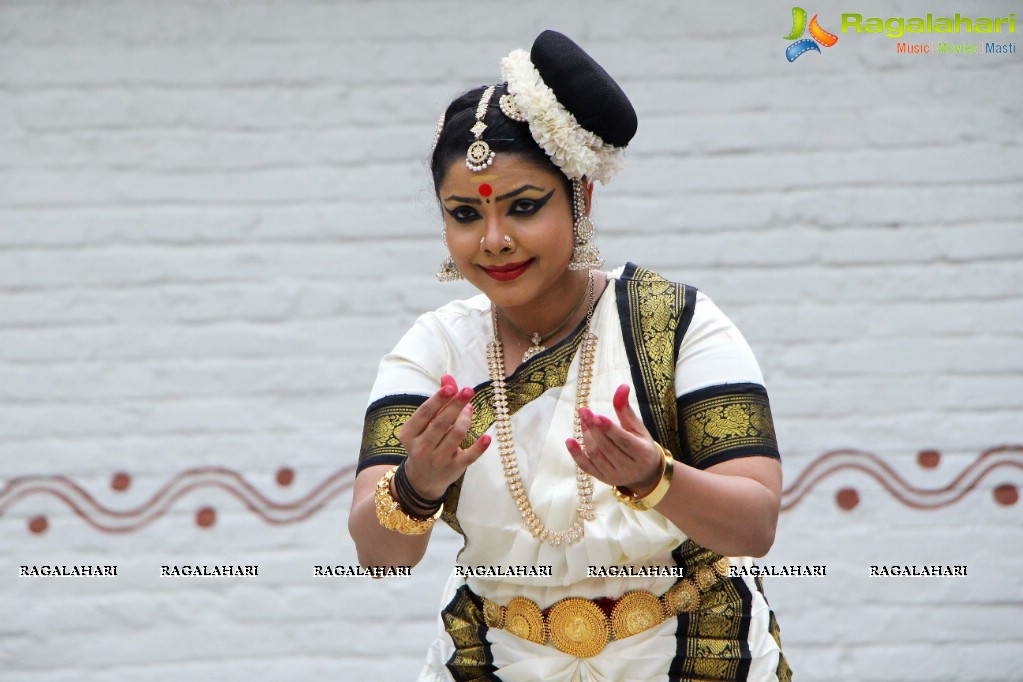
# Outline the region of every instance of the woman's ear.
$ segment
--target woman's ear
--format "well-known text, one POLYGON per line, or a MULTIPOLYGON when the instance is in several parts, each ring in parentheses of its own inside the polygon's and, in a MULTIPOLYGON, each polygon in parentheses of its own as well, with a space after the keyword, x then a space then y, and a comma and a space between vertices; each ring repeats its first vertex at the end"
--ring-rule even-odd
POLYGON ((594 184, 587 176, 582 176, 581 181, 585 190, 585 215, 589 217, 592 207, 592 196, 594 184))

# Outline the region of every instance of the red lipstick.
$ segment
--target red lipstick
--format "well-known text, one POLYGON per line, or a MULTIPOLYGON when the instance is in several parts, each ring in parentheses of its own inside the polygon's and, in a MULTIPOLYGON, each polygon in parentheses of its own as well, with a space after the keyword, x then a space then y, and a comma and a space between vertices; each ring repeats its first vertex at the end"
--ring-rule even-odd
POLYGON ((515 263, 511 263, 497 266, 480 266, 482 270, 492 278, 498 281, 511 281, 522 275, 532 263, 534 259, 528 259, 528 260, 515 263))

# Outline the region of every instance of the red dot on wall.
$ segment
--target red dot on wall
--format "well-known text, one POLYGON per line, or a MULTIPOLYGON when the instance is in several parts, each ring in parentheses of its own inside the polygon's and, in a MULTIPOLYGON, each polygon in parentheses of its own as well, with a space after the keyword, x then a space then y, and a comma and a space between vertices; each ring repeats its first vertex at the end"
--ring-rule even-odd
POLYGON ((920 467, 927 468, 934 468, 939 465, 941 456, 939 451, 933 450, 924 450, 918 453, 917 460, 920 467))
POLYGON ((860 502, 859 496, 856 490, 852 488, 843 488, 836 493, 836 502, 840 508, 847 511, 855 508, 860 502))
POLYGON ((48 528, 48 519, 44 516, 37 516, 30 519, 28 523, 29 531, 35 534, 45 533, 48 528))
POLYGON ((114 491, 123 491, 129 489, 131 482, 131 477, 126 473, 122 472, 118 472, 111 478, 111 486, 114 491))
POLYGON ((1012 506, 1018 501, 1019 495, 1017 487, 1011 484, 1003 484, 996 487, 993 492, 994 499, 1001 505, 1006 506, 1012 506))
POLYGON ((276 472, 276 482, 281 486, 289 486, 294 481, 295 473, 291 468, 283 467, 276 472))
POLYGON ((195 519, 196 519, 196 524, 200 527, 206 528, 211 527, 216 523, 216 511, 210 507, 205 507, 197 511, 195 519))

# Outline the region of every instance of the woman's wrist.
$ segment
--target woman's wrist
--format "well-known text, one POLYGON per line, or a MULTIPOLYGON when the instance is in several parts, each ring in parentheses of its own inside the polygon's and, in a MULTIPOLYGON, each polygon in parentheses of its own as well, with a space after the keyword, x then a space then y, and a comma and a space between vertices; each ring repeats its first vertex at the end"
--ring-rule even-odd
POLYGON ((674 460, 671 453, 655 442, 657 448, 660 454, 660 462, 656 481, 642 494, 638 494, 628 487, 616 486, 611 489, 616 499, 630 507, 639 511, 645 511, 651 509, 659 503, 666 495, 672 479, 674 460))
POLYGON ((393 479, 400 467, 396 466, 383 475, 376 486, 374 497, 374 505, 377 519, 382 527, 407 535, 421 535, 430 531, 440 513, 440 505, 435 511, 433 515, 427 518, 421 518, 410 514, 395 494, 393 486, 393 479))
POLYGON ((446 493, 434 498, 425 496, 418 492, 416 488, 409 479, 405 460, 398 467, 393 478, 393 490, 395 497, 401 505, 410 515, 424 519, 431 517, 439 510, 443 503, 446 493))
POLYGON ((651 494, 660 482, 663 476, 665 467, 665 451, 656 442, 654 445, 658 452, 658 457, 650 475, 633 485, 627 487, 638 498, 644 498, 651 494))

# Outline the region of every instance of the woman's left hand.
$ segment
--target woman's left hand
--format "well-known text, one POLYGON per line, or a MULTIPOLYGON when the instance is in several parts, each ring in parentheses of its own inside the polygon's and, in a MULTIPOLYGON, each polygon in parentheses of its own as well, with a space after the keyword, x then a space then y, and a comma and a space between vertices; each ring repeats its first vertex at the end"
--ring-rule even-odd
POLYGON ((630 387, 623 383, 615 392, 613 404, 619 423, 615 424, 609 417, 596 414, 587 408, 579 410, 585 451, 574 437, 566 440, 567 450, 582 470, 608 485, 626 488, 634 494, 642 497, 657 485, 661 474, 661 455, 652 437, 640 418, 631 407, 628 400, 630 387))

